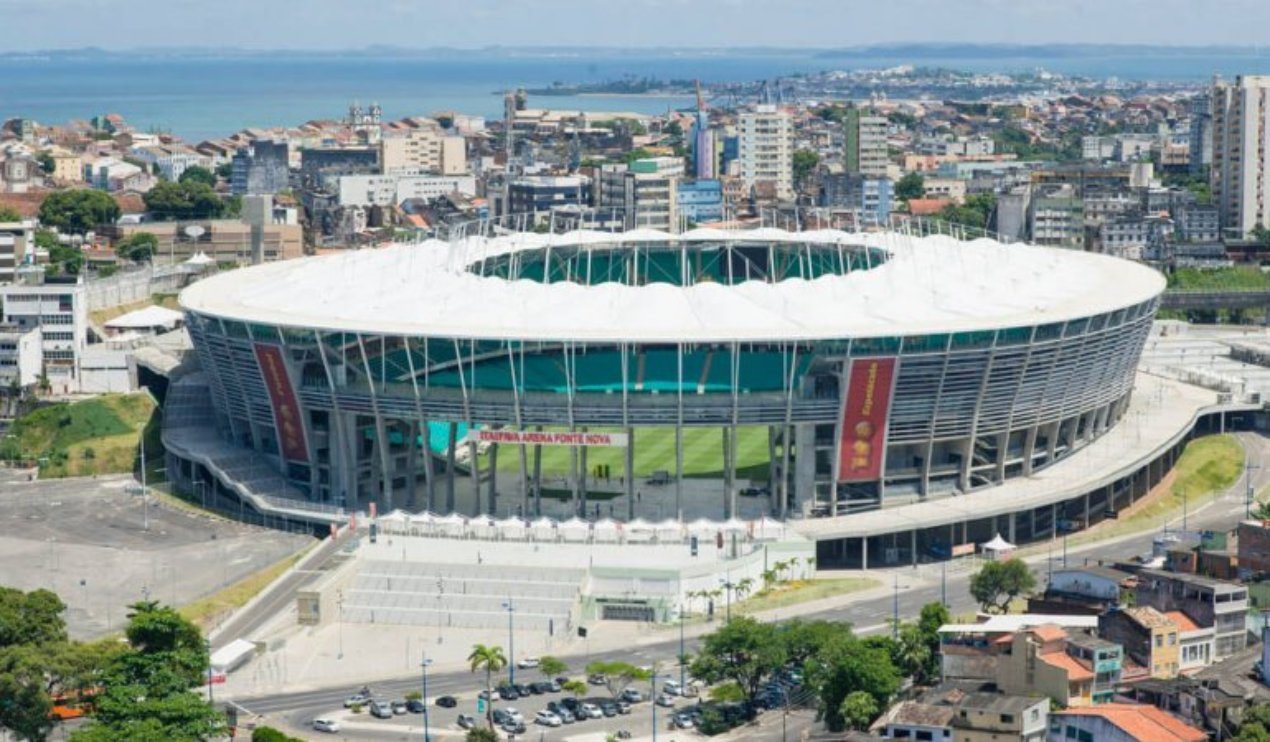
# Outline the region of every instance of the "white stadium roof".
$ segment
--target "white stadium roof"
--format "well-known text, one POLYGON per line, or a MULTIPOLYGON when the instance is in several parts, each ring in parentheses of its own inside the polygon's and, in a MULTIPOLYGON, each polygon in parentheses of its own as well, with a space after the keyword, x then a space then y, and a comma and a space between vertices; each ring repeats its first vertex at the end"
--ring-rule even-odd
POLYGON ((436 240, 268 264, 226 272, 195 283, 180 295, 187 310, 228 319, 325 330, 455 338, 669 342, 800 340, 930 334, 1035 325, 1095 315, 1144 302, 1164 291, 1164 277, 1146 266, 1098 254, 981 239, 966 243, 944 236, 915 237, 898 233, 792 232, 770 229, 737 232, 699 229, 678 236, 644 229, 625 233, 578 232, 561 235, 521 233, 490 238, 472 237, 453 243, 436 240), (636 287, 617 284, 544 283, 476 275, 465 267, 489 255, 553 246, 580 246, 606 249, 661 240, 680 240, 689 244, 724 240, 835 244, 881 248, 892 256, 879 267, 809 280, 751 281, 731 286, 708 282, 682 287, 659 282, 636 287))

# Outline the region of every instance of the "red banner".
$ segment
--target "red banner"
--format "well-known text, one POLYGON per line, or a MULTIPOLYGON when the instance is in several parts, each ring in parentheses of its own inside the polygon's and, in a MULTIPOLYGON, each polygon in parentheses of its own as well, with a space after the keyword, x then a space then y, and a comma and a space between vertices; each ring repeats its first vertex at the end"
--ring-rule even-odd
POLYGON ((301 413, 285 364, 280 347, 273 345, 255 344, 255 352, 271 402, 280 446, 285 459, 295 461, 308 462, 309 456, 301 413))
POLYGON ((859 358, 852 360, 843 412, 839 443, 839 482, 875 481, 881 478, 885 451, 886 426, 890 400, 894 383, 896 359, 892 357, 859 358))

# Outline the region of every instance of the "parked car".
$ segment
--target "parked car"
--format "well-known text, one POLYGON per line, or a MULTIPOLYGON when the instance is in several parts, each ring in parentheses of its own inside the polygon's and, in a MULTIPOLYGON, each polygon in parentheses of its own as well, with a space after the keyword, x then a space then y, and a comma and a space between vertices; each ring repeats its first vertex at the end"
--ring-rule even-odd
POLYGON ((350 708, 355 705, 365 705, 371 701, 371 698, 368 694, 356 693, 344 699, 343 706, 346 708, 350 708))
POLYGON ((672 707, 676 704, 674 698, 665 694, 660 694, 656 699, 655 703, 660 706, 665 707, 672 707))
POLYGON ((662 692, 668 695, 683 695, 683 690, 678 681, 672 680, 665 680, 662 685, 662 692))
POLYGON ((553 679, 553 683, 558 686, 562 686, 569 682, 570 679, 566 676, 558 676, 553 679))
POLYGON ((501 699, 507 701, 514 701, 519 699, 520 695, 514 686, 501 686, 497 691, 501 699))
POLYGON ((618 710, 616 704, 609 702, 604 702, 599 704, 601 711, 605 717, 613 717, 618 714, 618 710))
POLYGON ((554 679, 547 682, 548 688, 548 692, 556 693, 561 691, 563 683, 558 679, 554 679))
POLYGON ((318 718, 313 720, 312 725, 314 730, 329 733, 338 733, 340 730, 340 726, 336 720, 325 718, 318 718))
POLYGON ((495 708, 492 712, 492 719, 495 724, 500 726, 511 718, 507 715, 507 710, 502 708, 495 708))
POLYGON ((627 688, 621 693, 620 698, 629 703, 638 703, 644 701, 645 699, 643 695, 639 690, 632 688, 627 688))
POLYGON ((694 727, 694 721, 692 715, 687 713, 682 712, 674 715, 673 720, 676 727, 680 729, 690 729, 694 727))
POLYGON ((462 729, 473 729, 476 725, 476 720, 474 716, 465 714, 460 714, 457 719, 458 726, 462 729))
POLYGON ((396 700, 391 702, 391 709, 394 715, 402 715, 406 714, 408 710, 406 700, 396 700))
POLYGON ((508 718, 517 723, 523 723, 524 719, 523 714, 513 707, 508 707, 504 710, 508 718))
POLYGON ((561 719, 564 724, 571 724, 578 720, 572 712, 567 709, 562 708, 553 712, 561 719))
POLYGON ((571 697, 562 699, 560 703, 565 708, 572 712, 573 712, 576 717, 582 703, 577 699, 571 697))
POLYGON ((382 719, 392 718, 394 714, 393 709, 390 703, 386 701, 372 701, 368 707, 372 716, 382 719))
POLYGON ((628 702, 624 701, 619 701, 615 704, 619 714, 626 715, 631 714, 631 706, 628 702))
POLYGON ((527 729, 523 721, 518 721, 510 720, 500 725, 501 729, 509 734, 514 735, 525 734, 527 729))
POLYGON ((607 680, 605 675, 598 673, 593 673, 588 676, 587 679, 588 684, 597 686, 606 684, 607 680))
POLYGON ((517 662, 517 667, 520 669, 530 669, 539 667, 540 663, 540 659, 537 657, 525 657, 517 662))
POLYGON ((409 699, 406 704, 408 713, 422 713, 425 711, 426 707, 422 700, 418 699, 409 699))
POLYGON ((522 699, 533 694, 534 692, 530 684, 518 684, 513 685, 522 699))
POLYGON ((435 701, 435 705, 442 708, 455 708, 457 705, 457 700, 455 697, 448 695, 437 696, 435 701))
POLYGON ((556 714, 548 710, 540 710, 535 717, 535 723, 543 726, 552 727, 560 727, 563 723, 562 719, 556 714))
MULTIPOLYGON (((482 699, 489 700, 491 695, 491 691, 487 689, 483 689, 477 693, 478 698, 482 699)), ((498 696, 498 690, 495 690, 492 692, 494 696, 498 696)))
POLYGON ((596 719, 601 718, 605 715, 603 712, 595 703, 585 702, 581 705, 580 710, 589 718, 596 719))

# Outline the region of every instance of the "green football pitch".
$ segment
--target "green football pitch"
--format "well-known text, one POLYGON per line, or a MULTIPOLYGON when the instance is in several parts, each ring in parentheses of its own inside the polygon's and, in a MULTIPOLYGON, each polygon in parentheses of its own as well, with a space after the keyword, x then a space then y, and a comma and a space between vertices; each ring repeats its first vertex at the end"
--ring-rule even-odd
MULTIPOLYGON (((696 478, 723 478, 723 442, 720 428, 685 427, 683 432, 684 476, 696 478)), ((634 468, 636 477, 646 477, 657 471, 666 471, 673 476, 676 462, 674 428, 635 428, 634 433, 634 468)), ((737 479, 767 480, 769 473, 768 428, 761 426, 737 427, 737 479)), ((587 471, 593 473, 597 465, 607 465, 614 480, 624 475, 625 450, 617 447, 592 447, 587 449, 587 471)), ((542 451, 542 476, 564 476, 569 474, 571 465, 570 448, 562 446, 543 446, 542 451)), ((519 452, 517 446, 503 446, 498 455, 498 471, 513 474, 519 474, 519 452)), ((620 432, 620 429, 589 428, 590 432, 620 432)), ((532 446, 527 451, 527 465, 532 470, 532 446)))

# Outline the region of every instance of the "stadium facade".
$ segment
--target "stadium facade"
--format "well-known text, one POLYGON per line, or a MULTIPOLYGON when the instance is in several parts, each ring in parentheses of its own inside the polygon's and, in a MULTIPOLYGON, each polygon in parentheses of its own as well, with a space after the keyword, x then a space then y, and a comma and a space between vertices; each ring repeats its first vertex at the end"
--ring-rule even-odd
POLYGON ((1032 474, 1093 442, 1122 418, 1132 393, 1135 371, 1165 284, 1158 272, 1101 254, 891 231, 872 232, 696 229, 678 235, 654 231, 484 234, 256 266, 211 277, 180 295, 222 438, 261 453, 312 503, 344 508, 456 510, 455 486, 475 488, 470 510, 498 513, 533 515, 540 511, 542 445, 571 445, 570 499, 585 513, 590 445, 624 446, 625 471, 601 472, 623 495, 628 518, 637 515, 633 462, 645 430, 664 431, 675 440, 663 466, 682 516, 684 497, 717 497, 722 517, 735 515, 737 490, 757 483, 752 472, 738 476, 738 430, 766 432, 765 480, 775 515, 836 515, 860 508, 973 492, 1032 474), (696 428, 716 429, 721 443, 717 495, 683 487, 684 432, 696 428))

